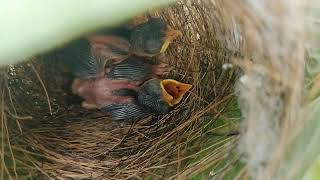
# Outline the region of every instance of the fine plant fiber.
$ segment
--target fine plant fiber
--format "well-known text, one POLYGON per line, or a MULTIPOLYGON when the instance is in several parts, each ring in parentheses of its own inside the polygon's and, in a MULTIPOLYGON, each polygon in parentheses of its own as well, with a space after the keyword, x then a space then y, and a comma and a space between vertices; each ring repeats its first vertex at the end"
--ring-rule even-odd
POLYGON ((249 175, 254 179, 292 179, 297 169, 283 170, 287 167, 281 167, 292 141, 303 126, 304 122, 300 115, 302 99, 304 78, 304 40, 303 17, 303 4, 299 1, 266 1, 244 0, 237 3, 230 1, 223 3, 229 16, 233 18, 239 25, 244 44, 243 45, 243 58, 232 61, 241 67, 244 73, 237 83, 236 88, 243 118, 245 119, 241 126, 241 130, 242 136, 239 142, 239 152, 244 155, 249 175))
POLYGON ((194 177, 209 169, 205 176, 213 178, 221 178, 229 171, 231 166, 239 161, 239 157, 236 153, 238 138, 239 110, 235 102, 234 85, 239 70, 222 67, 230 62, 231 57, 240 55, 240 35, 232 28, 225 28, 219 13, 221 7, 214 3, 207 1, 194 1, 192 2, 179 2, 174 6, 150 12, 150 16, 162 16, 172 28, 182 31, 183 36, 174 42, 166 53, 166 63, 170 64, 174 70, 168 77, 194 85, 192 89, 178 106, 168 114, 161 117, 150 117, 134 122, 120 122, 114 121, 107 115, 97 110, 86 110, 80 107, 80 101, 70 93, 70 80, 69 75, 59 63, 59 57, 54 52, 34 58, 27 62, 12 66, 3 67, 1 71, 1 149, 1 174, 3 178, 46 178, 64 179, 68 178, 81 179, 105 179, 180 178, 184 179, 194 177))

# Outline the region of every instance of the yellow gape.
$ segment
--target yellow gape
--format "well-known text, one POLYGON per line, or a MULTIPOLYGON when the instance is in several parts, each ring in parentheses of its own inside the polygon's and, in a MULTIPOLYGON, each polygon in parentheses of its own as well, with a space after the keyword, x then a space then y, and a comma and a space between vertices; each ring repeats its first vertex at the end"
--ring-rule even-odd
POLYGON ((169 106, 173 106, 179 103, 187 91, 191 89, 192 87, 192 85, 184 83, 182 83, 172 79, 165 79, 160 82, 160 84, 162 91, 164 99, 169 105, 169 106))
POLYGON ((160 53, 161 53, 165 52, 171 42, 172 42, 177 38, 180 36, 182 36, 182 35, 181 31, 172 29, 169 26, 166 32, 165 40, 161 48, 160 53))

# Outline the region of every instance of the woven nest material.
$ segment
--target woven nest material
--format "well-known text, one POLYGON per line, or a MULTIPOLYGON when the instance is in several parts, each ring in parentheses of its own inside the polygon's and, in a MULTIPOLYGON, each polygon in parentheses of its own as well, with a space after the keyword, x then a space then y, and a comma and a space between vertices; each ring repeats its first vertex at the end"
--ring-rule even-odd
POLYGON ((55 56, 46 56, 15 66, 8 67, 1 79, 2 87, 1 92, 3 99, 3 131, 6 143, 4 150, 9 163, 5 166, 6 176, 55 178, 60 179, 70 178, 83 179, 108 179, 143 178, 147 177, 160 178, 192 177, 209 167, 217 167, 214 175, 220 177, 238 159, 233 156, 233 151, 236 146, 237 134, 235 127, 238 121, 227 118, 228 113, 235 110, 230 104, 234 102, 233 86, 236 76, 236 71, 222 68, 237 51, 230 47, 230 41, 222 37, 226 30, 219 21, 219 15, 210 13, 218 7, 211 3, 199 2, 190 3, 181 3, 163 10, 151 12, 154 16, 162 16, 172 28, 182 30, 183 37, 174 42, 166 53, 166 62, 175 69, 168 77, 192 84, 194 87, 181 104, 169 113, 161 117, 151 117, 134 122, 122 122, 112 121, 109 116, 97 110, 86 110, 80 107, 80 103, 68 91, 68 78, 64 73, 55 56), (227 158, 231 163, 226 164, 227 158))
MULTIPOLYGON (((297 2, 273 0, 266 1, 244 0, 239 1, 211 0, 199 0, 197 1, 183 1, 168 8, 154 11, 150 14, 163 17, 172 28, 182 30, 183 36, 173 43, 166 53, 166 61, 175 69, 168 77, 194 85, 191 92, 183 99, 182 103, 169 113, 161 117, 150 117, 134 122, 120 122, 112 121, 109 116, 99 111, 82 109, 79 101, 70 94, 67 85, 70 81, 58 63, 57 57, 52 55, 38 58, 23 64, 3 68, 0 77, 1 113, 1 174, 3 178, 11 177, 24 178, 36 177, 60 179, 133 179, 150 178, 154 179, 171 178, 187 179, 200 174, 219 179, 230 176, 229 171, 240 171, 238 178, 250 176, 254 179, 269 177, 273 179, 292 179, 295 172, 283 167, 290 143, 302 126, 303 118, 298 118, 302 98, 304 71, 304 49, 302 12, 297 2), (234 152, 239 152, 246 161, 245 169, 239 162, 240 155, 234 152), (241 71, 229 68, 229 62, 240 67, 241 71), (239 122, 240 113, 236 101, 240 104, 243 121, 239 122), (235 102, 234 88, 238 96, 235 102), (294 19, 296 23, 287 23, 294 19)), ((299 165, 302 163, 286 163, 299 165)))

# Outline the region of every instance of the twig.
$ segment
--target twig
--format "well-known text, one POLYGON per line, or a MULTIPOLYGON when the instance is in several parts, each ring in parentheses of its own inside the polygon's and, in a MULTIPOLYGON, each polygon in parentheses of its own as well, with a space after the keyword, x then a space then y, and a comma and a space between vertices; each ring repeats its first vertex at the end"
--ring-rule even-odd
POLYGON ((31 67, 35 73, 41 85, 42 86, 46 96, 49 109, 50 115, 54 114, 52 112, 51 104, 50 103, 50 99, 45 86, 40 76, 35 68, 31 62, 31 67))

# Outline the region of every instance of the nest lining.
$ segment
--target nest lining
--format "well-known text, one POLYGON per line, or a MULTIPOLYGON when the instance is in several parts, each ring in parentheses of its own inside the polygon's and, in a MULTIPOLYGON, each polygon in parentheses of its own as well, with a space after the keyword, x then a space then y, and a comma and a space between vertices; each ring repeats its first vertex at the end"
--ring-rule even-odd
POLYGON ((69 178, 84 179, 117 179, 132 178, 136 179, 148 177, 157 178, 172 178, 181 177, 188 178, 200 173, 206 167, 221 167, 213 174, 218 177, 223 175, 230 165, 224 162, 230 158, 232 163, 238 160, 233 153, 237 140, 237 133, 235 126, 239 121, 227 118, 234 111, 233 86, 237 73, 233 70, 225 70, 221 67, 237 52, 228 48, 229 41, 221 38, 225 30, 218 20, 219 15, 211 12, 217 8, 214 4, 200 1, 192 3, 181 3, 163 10, 150 12, 154 15, 163 17, 171 27, 182 31, 183 37, 174 42, 166 53, 166 62, 174 67, 174 71, 168 77, 192 84, 194 87, 187 97, 173 111, 161 117, 154 116, 135 122, 122 122, 112 121, 109 116, 97 110, 86 110, 80 107, 80 101, 68 91, 70 80, 59 62, 59 58, 53 54, 40 57, 23 64, 6 68, 2 77, 2 93, 3 129, 2 137, 9 139, 4 148, 6 157, 10 163, 5 163, 7 170, 6 176, 17 176, 21 177, 36 176, 61 179, 69 178))

